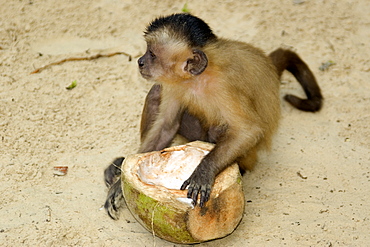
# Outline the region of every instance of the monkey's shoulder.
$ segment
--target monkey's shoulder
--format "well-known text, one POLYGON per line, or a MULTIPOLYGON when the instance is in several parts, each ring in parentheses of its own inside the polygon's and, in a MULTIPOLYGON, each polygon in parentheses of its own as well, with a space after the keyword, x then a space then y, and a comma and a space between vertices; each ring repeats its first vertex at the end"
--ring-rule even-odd
POLYGON ((257 68, 265 70, 271 70, 273 67, 271 60, 262 50, 248 43, 234 40, 219 38, 217 41, 209 45, 205 50, 211 64, 217 65, 223 68, 230 68, 234 70, 243 69, 241 70, 245 70, 248 68, 252 68, 248 71, 255 71, 254 68, 257 68))
POLYGON ((222 51, 230 53, 234 55, 241 54, 246 54, 246 53, 263 58, 267 57, 263 51, 259 48, 254 46, 251 44, 244 42, 230 39, 220 38, 215 42, 213 44, 209 46, 215 48, 220 52, 221 51, 222 51))

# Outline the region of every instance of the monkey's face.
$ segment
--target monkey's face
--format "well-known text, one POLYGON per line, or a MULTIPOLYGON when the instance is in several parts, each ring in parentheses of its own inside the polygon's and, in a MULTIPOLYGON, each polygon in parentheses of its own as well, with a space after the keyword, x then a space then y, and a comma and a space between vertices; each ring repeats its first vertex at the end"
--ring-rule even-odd
POLYGON ((144 78, 150 80, 157 80, 157 78, 161 75, 164 68, 162 62, 162 58, 161 57, 157 55, 157 50, 155 54, 154 52, 156 51, 149 46, 148 45, 146 53, 141 57, 138 60, 139 71, 144 78))
POLYGON ((145 54, 141 57, 138 60, 139 71, 144 78, 150 80, 167 83, 180 83, 202 73, 206 69, 208 62, 207 58, 204 52, 196 49, 190 49, 185 45, 178 42, 168 42, 164 45, 161 41, 161 44, 154 44, 148 43, 147 50, 145 54))

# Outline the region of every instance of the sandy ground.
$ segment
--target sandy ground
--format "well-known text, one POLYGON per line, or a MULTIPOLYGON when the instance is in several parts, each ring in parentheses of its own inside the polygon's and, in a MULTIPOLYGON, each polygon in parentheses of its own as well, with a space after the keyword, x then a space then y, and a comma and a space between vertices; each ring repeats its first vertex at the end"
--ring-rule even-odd
MULTIPOLYGON (((115 156, 134 154, 139 144, 138 128, 144 98, 151 85, 138 75, 136 60, 146 49, 142 34, 147 23, 157 16, 181 11, 185 1, 162 0, 154 1, 109 0, 91 1, 14 0, 10 1, 0 0, 0 180, 0 246, 179 246, 154 237, 135 220, 127 209, 123 210, 120 221, 112 221, 101 208, 107 192, 103 180, 103 170, 115 156), (49 68, 37 74, 29 74, 36 68, 62 59, 124 50, 134 56, 131 62, 123 55, 89 61, 69 62, 49 68), (69 166, 67 176, 54 176, 53 166, 69 166), (65 89, 76 79, 77 87, 72 90, 65 89)), ((218 35, 251 43, 269 52, 278 47, 290 47, 302 56, 316 75, 325 97, 325 105, 321 112, 315 114, 300 112, 282 101, 282 119, 271 153, 263 153, 256 170, 246 175, 243 180, 246 199, 245 214, 240 226, 229 236, 199 246, 365 246, 370 243, 370 127, 370 2, 357 0, 330 1, 324 0, 307 0, 295 5, 292 1, 231 1, 188 1, 188 8, 195 14, 206 20, 218 35), (330 60, 337 63, 325 71, 319 71, 319 65, 330 60)), ((282 80, 281 95, 291 92, 302 94, 300 87, 290 75, 286 74, 282 80)))

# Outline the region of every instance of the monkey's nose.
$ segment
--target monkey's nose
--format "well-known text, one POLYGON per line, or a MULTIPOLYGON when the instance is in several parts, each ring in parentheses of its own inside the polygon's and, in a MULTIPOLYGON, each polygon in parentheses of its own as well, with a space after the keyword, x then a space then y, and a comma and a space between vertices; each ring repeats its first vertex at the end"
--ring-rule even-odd
POLYGON ((144 61, 143 57, 140 57, 138 60, 138 65, 140 68, 144 66, 144 61))

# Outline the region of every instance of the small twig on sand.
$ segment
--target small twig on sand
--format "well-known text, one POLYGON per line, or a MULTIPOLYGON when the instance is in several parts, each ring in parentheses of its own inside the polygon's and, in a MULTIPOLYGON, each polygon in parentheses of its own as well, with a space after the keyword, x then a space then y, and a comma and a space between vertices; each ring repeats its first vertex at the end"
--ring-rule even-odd
POLYGON ((305 179, 309 178, 307 176, 303 176, 299 170, 297 173, 297 174, 300 178, 305 179))
POLYGON ((128 56, 130 62, 132 60, 132 56, 130 54, 123 52, 113 52, 115 53, 103 54, 97 54, 92 56, 86 57, 75 57, 63 59, 59 61, 51 63, 37 69, 30 73, 31 74, 39 73, 40 72, 45 69, 55 65, 59 65, 66 62, 71 61, 93 60, 103 57, 111 57, 117 55, 124 55, 128 56))

